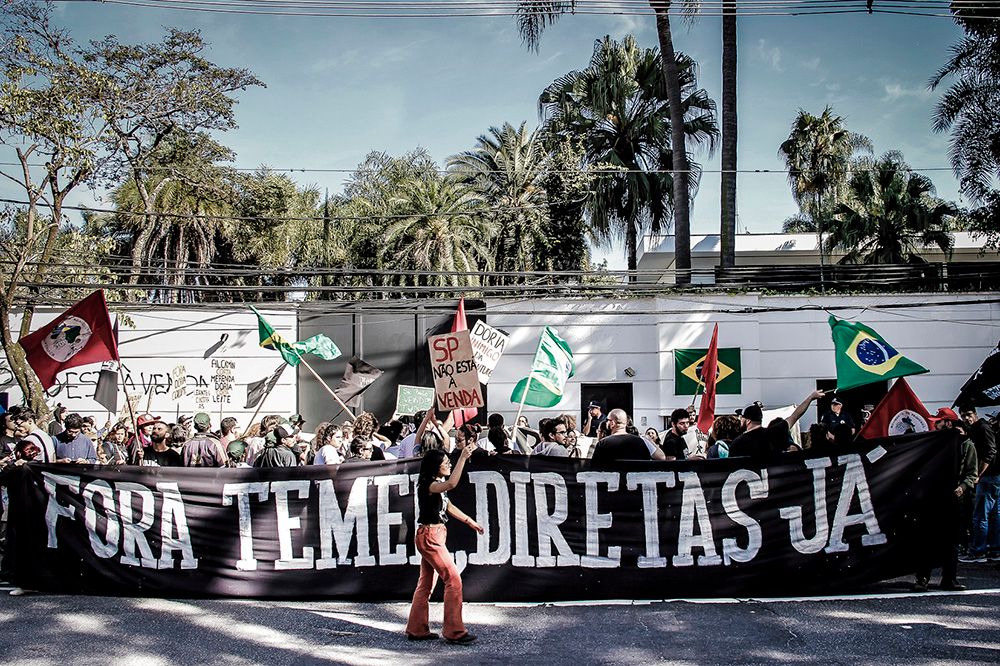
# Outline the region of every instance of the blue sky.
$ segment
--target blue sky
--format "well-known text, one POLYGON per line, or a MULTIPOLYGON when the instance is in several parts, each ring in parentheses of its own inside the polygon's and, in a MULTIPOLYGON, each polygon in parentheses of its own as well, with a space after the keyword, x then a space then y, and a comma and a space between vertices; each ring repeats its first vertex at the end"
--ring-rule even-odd
MULTIPOLYGON (((208 57, 222 65, 248 67, 268 85, 241 95, 237 115, 240 127, 222 139, 237 152, 237 165, 351 170, 373 149, 399 154, 423 145, 441 164, 449 155, 470 148, 478 135, 503 122, 537 124, 537 94, 556 77, 587 65, 595 39, 633 34, 642 46, 657 45, 652 16, 566 16, 544 34, 539 54, 526 51, 509 16, 426 20, 241 16, 184 12, 86 2, 58 4, 59 19, 79 41, 113 32, 125 41, 157 41, 165 26, 200 29, 212 47, 208 57)), ((962 34, 948 19, 857 14, 841 16, 739 18, 739 156, 741 169, 770 169, 776 173, 739 175, 739 227, 756 233, 779 230, 783 220, 797 211, 776 151, 799 108, 818 114, 828 103, 847 120, 847 127, 872 138, 876 153, 899 149, 912 167, 948 167, 947 136, 933 134, 930 120, 937 95, 926 90, 926 80, 946 60, 949 48, 962 34)), ((714 99, 720 99, 720 18, 707 17, 675 25, 675 47, 692 55, 700 66, 699 80, 714 99)), ((693 209, 693 233, 713 233, 718 229, 719 188, 718 157, 698 156, 706 171, 693 209)), ((292 173, 295 181, 339 192, 346 174, 292 173)), ((949 170, 928 172, 943 197, 959 201, 956 183, 949 170)), ((620 249, 609 249, 612 268, 625 265, 620 249)), ((76 202, 94 202, 94 194, 80 193, 76 202)), ((17 194, 4 184, 3 197, 17 194)))

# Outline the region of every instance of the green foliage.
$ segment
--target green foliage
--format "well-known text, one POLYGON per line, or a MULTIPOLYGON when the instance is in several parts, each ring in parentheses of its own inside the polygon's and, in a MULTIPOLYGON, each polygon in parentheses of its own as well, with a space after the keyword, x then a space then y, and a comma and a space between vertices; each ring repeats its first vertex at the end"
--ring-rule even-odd
POLYGON ((529 132, 523 122, 518 129, 506 122, 501 128, 492 127, 487 135, 481 135, 473 149, 451 157, 447 164, 459 181, 474 190, 490 210, 484 214, 491 228, 490 235, 493 240, 492 261, 495 270, 506 272, 526 272, 545 269, 549 266, 547 240, 547 199, 544 185, 548 156, 536 131, 529 132))
POLYGON ((933 185, 927 177, 912 171, 898 152, 889 152, 876 159, 861 159, 856 164, 848 185, 846 201, 839 205, 827 241, 827 251, 838 249, 847 252, 842 263, 887 264, 920 263, 924 261, 920 255, 920 249, 934 244, 949 255, 954 241, 948 230, 950 219, 959 212, 955 206, 936 197, 933 185))
MULTIPOLYGON (((589 66, 583 70, 570 72, 553 82, 540 96, 539 105, 546 133, 552 143, 567 139, 581 141, 588 165, 602 164, 608 167, 593 183, 588 209, 593 232, 600 242, 622 237, 625 241, 630 269, 635 269, 637 239, 646 228, 656 234, 669 223, 673 203, 673 181, 669 172, 673 164, 670 136, 670 117, 664 73, 658 49, 640 49, 630 35, 620 43, 607 37, 597 41, 589 66)), ((688 57, 678 53, 677 59, 682 97, 685 136, 692 145, 704 145, 713 150, 719 133, 715 117, 715 105, 705 90, 697 88, 695 63, 688 57)))
POLYGON ((827 228, 832 213, 844 199, 846 185, 850 176, 852 159, 858 152, 871 152, 871 142, 867 137, 851 132, 844 127, 844 119, 834 114, 829 105, 818 117, 800 109, 792 125, 789 137, 780 145, 778 153, 785 160, 790 185, 803 217, 813 221, 813 227, 817 228, 816 221, 823 220, 823 229, 827 228))
MULTIPOLYGON (((930 79, 930 87, 935 90, 947 80, 952 82, 935 106, 933 129, 938 132, 950 132, 950 161, 963 193, 978 203, 983 203, 995 189, 996 179, 1000 174, 1000 29, 995 21, 964 20, 965 38, 952 47, 950 60, 930 79)), ((977 14, 976 8, 967 8, 964 13, 977 14)))
POLYGON ((548 222, 546 226, 546 246, 549 269, 559 271, 573 271, 585 269, 589 265, 588 228, 585 218, 585 209, 592 183, 596 177, 592 169, 585 162, 584 149, 577 140, 562 140, 555 146, 550 156, 549 167, 542 182, 548 201, 548 222))

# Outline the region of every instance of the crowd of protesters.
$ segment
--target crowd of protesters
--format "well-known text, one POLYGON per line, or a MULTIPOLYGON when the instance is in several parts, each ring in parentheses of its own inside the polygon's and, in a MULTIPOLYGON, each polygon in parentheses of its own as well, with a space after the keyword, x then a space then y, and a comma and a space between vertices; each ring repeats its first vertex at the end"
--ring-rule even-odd
MULTIPOLYGON (((510 428, 501 414, 490 414, 485 425, 469 423, 456 427, 454 412, 441 419, 434 409, 410 415, 395 415, 385 424, 368 411, 349 419, 324 421, 308 429, 301 415, 268 415, 244 430, 232 416, 215 423, 206 412, 169 423, 150 413, 98 427, 93 418, 57 409, 46 429, 32 410, 14 407, 0 417, 0 469, 33 461, 67 463, 177 467, 291 467, 303 465, 336 465, 424 456, 428 451, 441 450, 456 464, 468 444, 475 444, 474 457, 497 455, 527 455, 593 459, 597 464, 618 460, 696 460, 741 457, 760 459, 808 449, 826 456, 853 442, 863 422, 856 424, 837 398, 832 401, 831 409, 800 436, 796 423, 824 392, 814 390, 786 417, 770 419, 765 425, 763 405, 756 402, 735 413, 718 415, 708 433, 698 430, 694 406, 672 410, 666 431, 650 427, 640 432, 622 408, 605 412, 600 402, 591 403, 581 424, 573 413, 544 418, 533 429, 522 414, 510 428)), ((961 415, 945 407, 932 419, 933 427, 958 429, 963 441, 959 467, 956 472, 954 549, 949 548, 941 586, 961 590, 955 574, 957 560, 974 563, 1000 560, 1000 465, 996 465, 995 424, 979 417, 974 408, 960 409, 961 415)), ((915 589, 926 589, 929 571, 919 571, 915 589)), ((870 416, 871 406, 865 406, 863 420, 870 416)), ((0 521, 0 545, 2 536, 6 521, 0 521)))

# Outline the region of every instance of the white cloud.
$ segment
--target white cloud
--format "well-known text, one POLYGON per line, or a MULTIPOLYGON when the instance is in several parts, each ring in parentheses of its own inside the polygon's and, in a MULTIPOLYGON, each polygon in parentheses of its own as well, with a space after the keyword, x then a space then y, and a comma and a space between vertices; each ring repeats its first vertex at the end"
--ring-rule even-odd
POLYGON ((758 42, 758 54, 763 61, 771 66, 772 69, 779 72, 783 71, 782 62, 782 53, 780 48, 776 46, 770 46, 766 39, 760 39, 758 42))
POLYGON ((616 16, 614 21, 613 26, 609 32, 614 39, 619 40, 628 35, 636 35, 646 31, 651 23, 648 16, 629 16, 616 16))
POLYGON ((924 86, 908 88, 897 82, 883 84, 885 94, 880 100, 884 102, 894 102, 904 98, 928 99, 933 93, 924 86))
POLYGON ((818 57, 814 57, 814 58, 801 61, 802 68, 813 71, 817 71, 821 63, 821 59, 818 57))

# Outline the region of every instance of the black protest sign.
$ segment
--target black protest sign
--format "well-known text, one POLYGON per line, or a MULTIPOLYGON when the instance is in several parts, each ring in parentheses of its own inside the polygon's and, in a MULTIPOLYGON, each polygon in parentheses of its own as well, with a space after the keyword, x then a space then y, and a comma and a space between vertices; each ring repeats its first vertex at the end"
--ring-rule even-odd
MULTIPOLYGON (((922 557, 938 558, 946 537, 958 439, 949 431, 867 441, 830 459, 787 453, 765 466, 738 459, 660 463, 624 462, 594 467, 587 460, 500 455, 472 461, 450 499, 486 529, 482 536, 455 522, 449 524, 448 544, 462 573, 467 601, 541 600, 824 593, 911 573, 922 557)), ((409 600, 417 577, 419 559, 414 550, 414 492, 420 460, 282 469, 189 469, 30 464, 9 474, 12 524, 16 530, 15 583, 30 589, 147 594, 409 600)))

